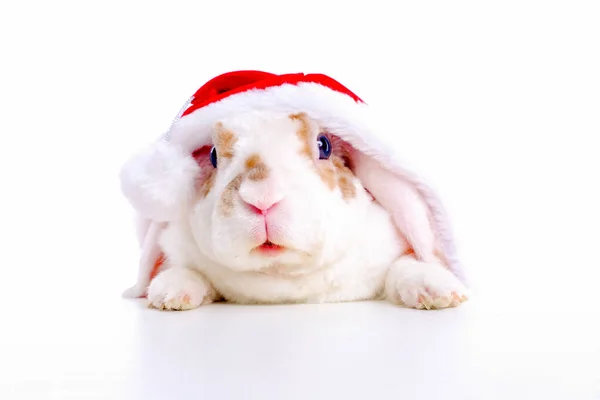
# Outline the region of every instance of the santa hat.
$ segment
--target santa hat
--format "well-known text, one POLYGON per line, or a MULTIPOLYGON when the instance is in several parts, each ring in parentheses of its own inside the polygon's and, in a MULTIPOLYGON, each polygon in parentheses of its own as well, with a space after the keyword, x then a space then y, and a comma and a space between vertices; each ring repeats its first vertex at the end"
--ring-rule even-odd
POLYGON ((389 211, 400 232, 404 235, 418 259, 432 262, 437 256, 460 280, 466 281, 456 256, 454 243, 447 216, 437 195, 406 163, 394 149, 391 139, 398 134, 369 108, 363 100, 337 81, 323 74, 306 74, 300 73, 279 75, 261 71, 236 71, 219 75, 206 83, 189 99, 176 117, 167 133, 148 148, 130 158, 123 167, 120 175, 123 192, 139 215, 138 236, 142 250, 137 283, 124 294, 129 297, 144 296, 148 285, 162 263, 162 256, 156 240, 168 222, 183 217, 191 205, 195 180, 201 170, 191 154, 196 150, 211 143, 211 131, 218 120, 240 113, 258 110, 276 111, 289 113, 304 112, 330 133, 339 137, 354 148, 352 163, 355 175, 380 204, 389 211))

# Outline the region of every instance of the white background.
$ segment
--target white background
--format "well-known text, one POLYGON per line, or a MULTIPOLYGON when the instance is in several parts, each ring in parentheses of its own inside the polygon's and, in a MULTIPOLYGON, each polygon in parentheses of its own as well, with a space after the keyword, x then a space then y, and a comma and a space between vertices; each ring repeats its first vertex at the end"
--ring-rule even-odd
POLYGON ((1 224, 0 398, 216 398, 361 398, 531 398, 588 399, 599 386, 600 256, 600 3, 592 1, 412 2, 337 2, 194 1, 4 2, 0 5, 0 144, 1 224), (120 298, 122 290, 134 283, 138 256, 129 206, 119 191, 118 171, 129 154, 165 131, 184 101, 203 83, 217 74, 237 69, 261 69, 276 73, 317 72, 333 76, 373 106, 390 113, 399 150, 418 160, 420 171, 438 190, 452 218, 460 253, 477 296, 464 308, 434 313, 415 313, 378 304, 256 308, 217 305, 187 313, 161 314, 120 298))

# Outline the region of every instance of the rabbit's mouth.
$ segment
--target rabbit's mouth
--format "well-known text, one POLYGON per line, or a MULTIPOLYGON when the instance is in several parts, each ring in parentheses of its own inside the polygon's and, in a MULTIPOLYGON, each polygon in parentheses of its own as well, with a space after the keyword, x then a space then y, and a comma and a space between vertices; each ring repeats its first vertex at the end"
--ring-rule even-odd
POLYGON ((257 251, 261 254, 269 256, 273 256, 278 255, 285 251, 286 247, 271 242, 271 241, 268 240, 256 248, 254 249, 257 251))

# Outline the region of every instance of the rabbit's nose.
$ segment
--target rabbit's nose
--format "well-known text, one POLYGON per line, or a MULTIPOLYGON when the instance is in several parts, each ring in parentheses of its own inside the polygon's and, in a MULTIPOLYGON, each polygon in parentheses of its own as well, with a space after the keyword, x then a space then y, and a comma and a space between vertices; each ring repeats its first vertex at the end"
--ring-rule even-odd
POLYGON ((241 201, 247 205, 247 209, 256 214, 265 215, 280 203, 284 197, 285 191, 280 178, 277 174, 272 173, 269 177, 265 179, 256 180, 250 179, 244 179, 240 186, 238 193, 241 201))
POLYGON ((267 213, 273 209, 282 199, 273 200, 265 199, 248 200, 241 196, 242 200, 246 205, 249 210, 257 214, 263 215, 267 215, 267 213))

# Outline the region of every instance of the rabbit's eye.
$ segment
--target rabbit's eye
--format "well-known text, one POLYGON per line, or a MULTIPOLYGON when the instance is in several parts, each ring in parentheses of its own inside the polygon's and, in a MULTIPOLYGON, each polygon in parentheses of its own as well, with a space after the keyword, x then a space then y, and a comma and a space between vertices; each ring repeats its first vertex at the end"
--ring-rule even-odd
POLYGON ((332 149, 331 144, 328 138, 324 135, 320 135, 317 141, 319 149, 319 158, 322 159, 327 159, 330 157, 332 149))
POLYGON ((210 160, 212 165, 216 168, 217 166, 217 154, 215 146, 214 148, 213 146, 210 152, 210 160))

